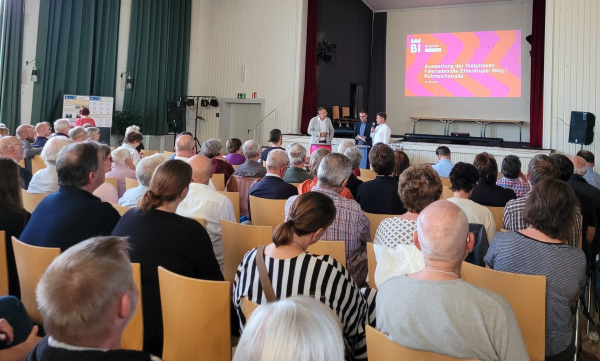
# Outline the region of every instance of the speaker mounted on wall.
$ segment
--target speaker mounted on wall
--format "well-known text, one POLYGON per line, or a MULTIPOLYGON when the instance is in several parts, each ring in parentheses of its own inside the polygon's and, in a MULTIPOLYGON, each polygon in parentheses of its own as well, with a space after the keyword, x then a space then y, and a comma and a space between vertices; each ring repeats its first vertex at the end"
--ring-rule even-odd
POLYGON ((588 145, 592 143, 594 139, 595 116, 593 113, 577 111, 571 111, 571 120, 569 132, 569 143, 588 145))

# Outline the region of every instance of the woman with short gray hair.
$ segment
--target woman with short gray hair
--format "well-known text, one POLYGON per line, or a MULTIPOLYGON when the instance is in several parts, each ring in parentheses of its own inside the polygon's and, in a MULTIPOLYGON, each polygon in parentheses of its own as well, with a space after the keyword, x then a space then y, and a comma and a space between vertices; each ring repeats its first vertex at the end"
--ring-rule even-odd
POLYGON ((116 178, 118 186, 118 191, 119 199, 125 193, 126 189, 126 185, 125 178, 136 179, 135 166, 134 166, 132 157, 129 149, 122 147, 118 147, 120 148, 115 149, 111 154, 113 161, 112 169, 106 173, 106 177, 116 178))
POLYGON ((224 174, 224 180, 226 185, 228 180, 234 172, 232 165, 227 162, 222 155, 222 146, 220 140, 212 138, 203 143, 201 146, 201 153, 205 156, 211 160, 212 170, 213 174, 224 174))

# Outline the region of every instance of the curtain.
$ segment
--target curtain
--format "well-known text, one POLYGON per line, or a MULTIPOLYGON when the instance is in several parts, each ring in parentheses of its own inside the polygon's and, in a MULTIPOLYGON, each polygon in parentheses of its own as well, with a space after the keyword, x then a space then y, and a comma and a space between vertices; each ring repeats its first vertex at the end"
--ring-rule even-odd
POLYGON ((40 6, 36 55, 36 65, 38 69, 38 81, 34 86, 32 117, 33 124, 43 121, 51 122, 62 116, 63 94, 107 96, 115 96, 117 48, 120 6, 120 0, 42 0, 40 6))
POLYGON ((22 55, 23 19, 23 0, 5 0, 0 3, 0 116, 0 123, 4 123, 10 129, 12 134, 20 123, 20 106, 22 55))
POLYGON ((544 68, 544 52, 545 32, 546 0, 533 0, 532 34, 531 67, 531 81, 530 104, 530 146, 535 147, 542 147, 543 139, 543 110, 544 68))
POLYGON ((371 117, 378 112, 386 112, 386 45, 387 23, 387 12, 379 12, 374 14, 373 23, 371 57, 371 73, 370 78, 368 111, 371 117))
POLYGON ((318 0, 309 0, 308 5, 307 33, 306 48, 305 71, 305 78, 303 98, 301 122, 301 133, 306 133, 311 118, 315 116, 317 111, 316 107, 317 93, 317 32, 318 10, 318 0))
POLYGON ((126 90, 125 94, 123 110, 130 110, 144 113, 144 119, 141 131, 145 134, 151 134, 158 135, 167 133, 168 127, 166 119, 167 107, 167 101, 177 101, 181 96, 184 101, 187 94, 190 44, 191 10, 191 0, 133 0, 127 65, 127 69, 132 70, 133 90, 126 90))

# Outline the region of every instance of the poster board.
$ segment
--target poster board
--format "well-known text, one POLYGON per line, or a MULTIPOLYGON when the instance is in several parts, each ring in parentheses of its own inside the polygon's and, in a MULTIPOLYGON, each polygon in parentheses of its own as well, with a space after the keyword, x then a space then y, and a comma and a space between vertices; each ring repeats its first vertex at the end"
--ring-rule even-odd
POLYGON ((90 111, 90 118, 94 119, 97 127, 102 128, 112 128, 114 97, 89 96, 77 95, 64 95, 63 102, 63 108, 62 117, 70 120, 71 126, 79 116, 79 112, 82 107, 88 107, 90 111))

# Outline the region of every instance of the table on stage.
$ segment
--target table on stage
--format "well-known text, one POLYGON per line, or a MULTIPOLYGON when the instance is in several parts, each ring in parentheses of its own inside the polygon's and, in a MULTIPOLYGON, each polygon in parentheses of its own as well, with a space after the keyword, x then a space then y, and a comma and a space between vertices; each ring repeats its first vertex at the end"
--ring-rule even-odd
POLYGON ((480 134, 481 138, 486 136, 486 129, 488 124, 513 124, 519 126, 520 131, 519 136, 519 142, 523 141, 522 140, 522 126, 525 121, 519 120, 503 120, 481 119, 453 118, 447 117, 409 117, 413 122, 413 133, 416 134, 416 123, 420 121, 438 121, 444 123, 444 135, 450 135, 450 124, 454 122, 468 122, 475 123, 479 124, 481 128, 480 134))

